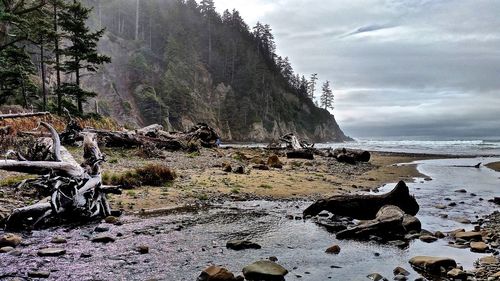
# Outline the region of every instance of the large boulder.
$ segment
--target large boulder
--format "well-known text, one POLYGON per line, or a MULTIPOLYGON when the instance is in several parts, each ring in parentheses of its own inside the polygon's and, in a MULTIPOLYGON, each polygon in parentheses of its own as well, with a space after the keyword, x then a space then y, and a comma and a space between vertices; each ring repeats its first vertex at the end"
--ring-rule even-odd
POLYGON ((400 181, 391 192, 381 195, 355 195, 347 194, 334 196, 327 199, 318 200, 303 211, 304 216, 314 216, 323 211, 327 211, 336 215, 362 220, 371 220, 375 218, 379 210, 384 206, 389 205, 393 205, 398 207, 405 213, 413 216, 417 214, 419 210, 419 206, 414 196, 410 195, 408 186, 406 185, 404 181, 400 181))
POLYGON ((422 271, 427 273, 441 275, 442 271, 441 268, 443 268, 446 272, 456 267, 457 265, 454 259, 443 257, 419 256, 411 258, 409 262, 416 270, 422 271))
POLYGON ((388 205, 381 208, 377 214, 375 219, 367 221, 365 221, 354 227, 338 232, 336 236, 339 239, 367 239, 372 236, 376 236, 381 238, 384 240, 392 240, 404 237, 407 232, 403 225, 404 213, 398 206, 388 205))
POLYGON ((289 272, 280 265, 274 262, 266 260, 262 260, 253 263, 243 268, 243 274, 247 280, 262 281, 283 281, 285 280, 284 276, 289 272))

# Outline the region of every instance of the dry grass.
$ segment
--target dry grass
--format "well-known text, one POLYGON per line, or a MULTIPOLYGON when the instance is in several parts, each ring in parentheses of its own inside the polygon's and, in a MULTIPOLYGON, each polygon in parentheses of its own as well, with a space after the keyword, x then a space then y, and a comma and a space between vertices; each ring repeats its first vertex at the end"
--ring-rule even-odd
MULTIPOLYGON (((9 126, 13 132, 24 131, 30 131, 37 128, 38 124, 42 121, 46 122, 52 125, 59 132, 63 132, 67 124, 67 118, 54 115, 47 115, 41 117, 21 118, 0 120, 0 127, 9 126)), ((116 130, 122 129, 112 118, 107 117, 103 117, 99 119, 89 119, 75 118, 81 127, 89 127, 97 129, 116 130)))
POLYGON ((161 187, 166 185, 173 181, 177 177, 174 171, 168 167, 160 164, 148 164, 147 166, 135 169, 135 170, 117 174, 103 173, 103 180, 104 184, 113 185, 117 185, 122 186, 125 188, 132 188, 142 186, 148 186, 161 187))

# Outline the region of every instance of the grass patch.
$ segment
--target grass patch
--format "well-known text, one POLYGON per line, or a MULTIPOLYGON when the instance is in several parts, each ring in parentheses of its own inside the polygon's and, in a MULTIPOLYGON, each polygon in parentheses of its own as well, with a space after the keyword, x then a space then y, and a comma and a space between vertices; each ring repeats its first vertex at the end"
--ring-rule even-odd
POLYGON ((190 153, 187 155, 189 158, 195 158, 200 156, 200 152, 198 151, 194 151, 190 153))
POLYGON ((260 188, 267 189, 271 189, 274 188, 270 185, 266 184, 262 184, 258 187, 260 188))
POLYGON ((153 186, 157 187, 170 186, 172 185, 172 181, 176 178, 176 174, 173 170, 166 166, 158 164, 149 164, 144 167, 122 173, 104 173, 102 177, 104 184, 109 185, 115 185, 122 186, 126 188, 130 188, 144 186, 153 186))
POLYGON ((16 185, 23 181, 24 180, 31 179, 35 178, 33 176, 25 175, 18 175, 20 176, 15 176, 7 177, 3 179, 0 179, 0 186, 11 186, 16 185))

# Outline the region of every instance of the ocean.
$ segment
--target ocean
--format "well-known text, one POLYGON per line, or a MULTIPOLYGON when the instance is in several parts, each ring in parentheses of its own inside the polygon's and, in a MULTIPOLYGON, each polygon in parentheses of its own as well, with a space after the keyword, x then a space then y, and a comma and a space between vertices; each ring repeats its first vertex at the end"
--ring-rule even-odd
MULTIPOLYGON (((397 152, 404 153, 417 153, 468 156, 500 156, 500 137, 495 138, 458 139, 435 140, 427 139, 393 138, 391 139, 387 138, 383 139, 379 138, 357 138, 354 142, 338 143, 334 142, 328 143, 315 143, 315 148, 344 148, 358 149, 372 151, 397 152)), ((229 143, 221 145, 223 147, 266 147, 267 143, 229 143)))

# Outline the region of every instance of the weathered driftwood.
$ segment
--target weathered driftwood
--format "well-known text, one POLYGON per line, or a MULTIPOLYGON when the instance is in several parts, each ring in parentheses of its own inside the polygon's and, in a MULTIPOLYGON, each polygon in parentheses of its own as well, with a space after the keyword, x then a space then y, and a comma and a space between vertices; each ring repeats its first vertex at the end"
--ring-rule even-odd
POLYGON ((367 239, 371 236, 376 236, 386 240, 401 239, 411 230, 417 230, 415 229, 408 229, 405 227, 404 220, 406 215, 405 212, 398 207, 393 205, 385 205, 377 213, 375 219, 361 222, 359 225, 341 231, 336 234, 336 238, 341 239, 367 239))
POLYGON ((38 174, 42 176, 38 181, 47 191, 50 196, 33 205, 15 209, 6 221, 6 228, 16 229, 45 227, 54 223, 67 221, 74 222, 88 220, 107 216, 111 214, 111 210, 106 198, 106 193, 117 192, 111 188, 102 188, 100 163, 105 160, 99 149, 95 134, 83 133, 84 153, 84 161, 81 165, 77 163, 68 151, 61 145, 59 136, 53 127, 46 123, 40 124, 48 129, 52 137, 51 150, 52 148, 53 161, 0 160, 0 169, 5 170, 25 173, 38 174))
POLYGON ((413 196, 410 195, 409 190, 405 182, 400 181, 392 191, 383 195, 339 195, 331 197, 327 199, 322 199, 317 201, 304 210, 303 214, 306 216, 314 216, 318 214, 322 211, 327 211, 336 215, 354 218, 355 219, 367 220, 374 219, 378 211, 385 205, 393 205, 399 207, 406 213, 412 215, 416 215, 419 209, 419 205, 413 196))
POLYGON ((305 141, 300 141, 292 132, 281 137, 280 140, 281 141, 287 144, 287 148, 290 148, 294 150, 298 150, 302 149, 313 148, 314 146, 305 141))
POLYGON ((0 120, 4 119, 8 119, 23 118, 33 117, 49 115, 51 114, 48 112, 35 112, 33 113, 23 113, 5 114, 0 114, 0 120))
POLYGON ((62 134, 63 143, 72 145, 76 142, 81 140, 81 132, 90 132, 96 134, 98 139, 99 144, 109 147, 135 148, 140 147, 147 147, 164 150, 189 150, 196 149, 200 146, 205 147, 216 147, 219 136, 214 130, 206 124, 200 123, 189 130, 185 132, 167 132, 163 130, 163 126, 156 124, 152 125, 133 131, 113 131, 89 129, 85 129, 78 127, 74 124, 70 127, 62 134))
POLYGON ((313 160, 314 158, 314 153, 312 150, 306 149, 301 149, 299 150, 295 150, 287 152, 287 158, 292 159, 302 159, 313 160))
POLYGON ((336 149, 335 149, 332 156, 334 157, 340 162, 351 164, 355 164, 357 162, 369 162, 371 156, 370 152, 366 151, 359 150, 355 150, 343 148, 338 148, 336 149))

